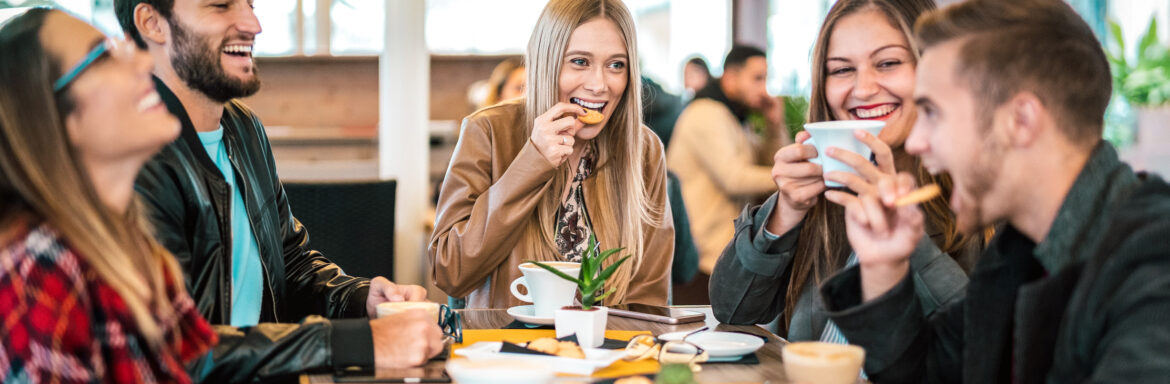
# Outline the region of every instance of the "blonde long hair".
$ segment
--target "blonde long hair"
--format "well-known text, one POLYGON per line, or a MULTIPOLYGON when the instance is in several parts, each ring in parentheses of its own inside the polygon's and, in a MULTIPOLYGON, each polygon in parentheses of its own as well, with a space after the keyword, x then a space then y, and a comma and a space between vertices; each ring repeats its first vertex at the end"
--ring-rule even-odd
MULTIPOLYGON (((643 225, 661 226, 665 207, 653 205, 647 191, 644 173, 646 158, 655 154, 643 154, 644 142, 648 138, 643 135, 640 73, 637 57, 636 31, 632 15, 620 0, 552 0, 545 7, 531 36, 527 49, 526 132, 531 135, 535 118, 558 103, 559 77, 570 36, 577 27, 594 18, 603 17, 615 23, 624 39, 629 59, 627 86, 610 119, 597 138, 598 164, 593 176, 597 187, 589 192, 597 197, 591 200, 601 203, 590 207, 595 232, 603 248, 625 247, 623 254, 633 255, 630 261, 622 265, 607 284, 606 290, 616 288, 615 292, 606 302, 619 303, 624 301, 633 275, 643 262, 644 246, 643 225)), ((562 165, 551 181, 555 191, 544 196, 538 205, 535 219, 528 224, 529 253, 541 260, 551 260, 557 257, 554 235, 556 211, 560 204, 561 188, 570 181, 570 166, 562 165)))
POLYGON ((167 290, 167 276, 179 290, 183 289, 182 274, 176 262, 151 236, 147 222, 140 214, 142 207, 136 202, 123 214, 115 213, 102 202, 69 139, 64 121, 74 106, 67 91, 55 96, 52 81, 64 72, 56 59, 49 56, 40 42, 39 32, 50 9, 33 9, 9 22, 0 32, 0 81, 5 86, 0 89, 0 194, 4 199, 0 204, 0 229, 19 224, 22 217, 45 222, 58 232, 79 259, 88 264, 102 281, 112 287, 125 303, 138 328, 151 348, 158 350, 165 342, 162 328, 155 317, 168 318, 174 311, 167 290))

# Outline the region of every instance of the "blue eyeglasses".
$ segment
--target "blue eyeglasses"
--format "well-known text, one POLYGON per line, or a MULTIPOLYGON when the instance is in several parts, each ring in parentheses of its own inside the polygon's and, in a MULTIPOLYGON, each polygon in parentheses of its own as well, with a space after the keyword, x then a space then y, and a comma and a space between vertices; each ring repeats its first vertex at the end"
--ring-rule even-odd
POLYGON ((82 73, 86 69, 105 54, 109 53, 117 55, 119 57, 131 57, 135 51, 135 47, 127 41, 118 39, 107 39, 102 43, 95 46, 84 58, 61 77, 55 81, 53 89, 54 93, 59 92, 66 87, 82 73))

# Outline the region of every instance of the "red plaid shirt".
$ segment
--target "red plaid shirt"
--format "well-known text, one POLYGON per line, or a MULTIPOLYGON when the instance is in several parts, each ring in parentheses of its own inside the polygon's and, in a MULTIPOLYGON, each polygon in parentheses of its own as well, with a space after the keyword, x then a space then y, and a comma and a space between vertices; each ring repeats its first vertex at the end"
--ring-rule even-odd
POLYGON ((0 382, 94 383, 98 382, 141 383, 161 382, 190 383, 182 362, 204 355, 217 340, 209 324, 198 314, 190 297, 169 279, 168 295, 177 312, 168 316, 155 314, 167 341, 162 351, 153 351, 136 328, 134 320, 121 297, 66 245, 56 232, 45 223, 19 235, 0 250, 0 333, 3 337, 3 347, 0 351, 0 382))

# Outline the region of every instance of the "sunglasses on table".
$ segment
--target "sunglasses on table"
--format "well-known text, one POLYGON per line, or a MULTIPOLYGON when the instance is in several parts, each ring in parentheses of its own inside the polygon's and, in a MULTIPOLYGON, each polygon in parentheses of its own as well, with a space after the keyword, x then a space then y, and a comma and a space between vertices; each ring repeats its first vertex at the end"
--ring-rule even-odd
POLYGON ((91 65, 107 55, 116 57, 122 59, 132 58, 137 49, 131 42, 122 39, 108 38, 103 41, 92 48, 88 54, 80 61, 54 82, 53 91, 57 93, 63 90, 91 65))
POLYGON ((709 357, 707 351, 695 344, 682 340, 665 342, 652 335, 642 334, 632 338, 625 349, 626 355, 624 359, 628 361, 636 361, 653 358, 663 364, 684 364, 701 363, 707 361, 709 357))
POLYGON ((452 309, 447 304, 440 304, 439 313, 439 322, 438 324, 444 335, 451 338, 456 343, 463 343, 461 320, 461 314, 452 309))

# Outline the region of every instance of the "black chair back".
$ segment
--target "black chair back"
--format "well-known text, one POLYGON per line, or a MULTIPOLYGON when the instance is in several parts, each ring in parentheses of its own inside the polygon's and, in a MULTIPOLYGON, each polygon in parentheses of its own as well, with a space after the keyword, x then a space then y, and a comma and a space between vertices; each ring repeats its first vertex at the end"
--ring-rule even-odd
POLYGON ((393 281, 395 208, 396 180, 369 180, 346 182, 289 182, 283 184, 294 216, 308 228, 310 236, 310 246, 321 252, 332 261, 342 267, 347 274, 365 277, 383 276, 393 281))

